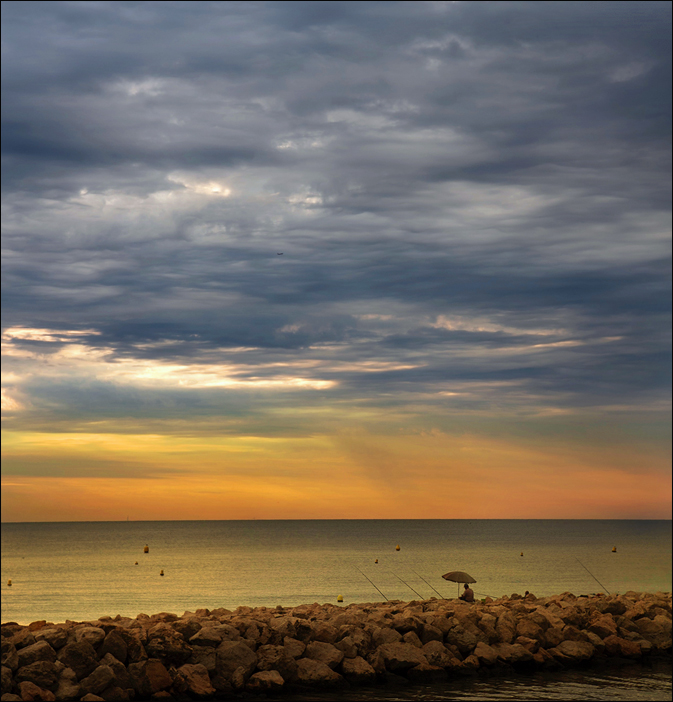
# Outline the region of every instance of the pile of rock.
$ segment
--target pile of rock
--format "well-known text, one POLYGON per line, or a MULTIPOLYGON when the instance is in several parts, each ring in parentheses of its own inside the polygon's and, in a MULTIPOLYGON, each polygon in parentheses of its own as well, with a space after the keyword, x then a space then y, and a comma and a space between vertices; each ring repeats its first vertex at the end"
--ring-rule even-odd
POLYGON ((286 608, 203 609, 181 615, 169 614, 105 617, 93 622, 53 624, 42 621, 25 626, 12 623, 2 624, 2 702, 35 700, 226 699, 244 692, 270 694, 301 689, 414 681, 440 681, 456 675, 550 669, 671 654, 671 593, 648 594, 629 592, 624 595, 577 597, 570 593, 540 599, 515 595, 468 605, 456 599, 355 604, 344 607, 317 604, 286 608))

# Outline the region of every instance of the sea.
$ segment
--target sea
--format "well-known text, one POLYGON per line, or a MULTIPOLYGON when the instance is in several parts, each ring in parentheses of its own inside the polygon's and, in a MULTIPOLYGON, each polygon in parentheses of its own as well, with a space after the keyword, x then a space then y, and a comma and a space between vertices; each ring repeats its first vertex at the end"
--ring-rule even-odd
MULTIPOLYGON (((256 520, 252 521, 158 521, 26 523, 2 523, 2 622, 14 621, 24 625, 41 619, 54 623, 163 612, 181 614, 201 608, 249 606, 286 607, 317 602, 343 606, 354 603, 457 597, 460 585, 441 578, 447 571, 466 571, 477 581, 472 586, 478 599, 530 592, 538 597, 569 592, 577 594, 671 591, 671 520, 256 520)), ((447 685, 359 690, 356 698, 340 691, 339 699, 398 700, 585 700, 672 700, 670 665, 634 666, 606 671, 576 671, 493 680, 460 680, 447 685)))

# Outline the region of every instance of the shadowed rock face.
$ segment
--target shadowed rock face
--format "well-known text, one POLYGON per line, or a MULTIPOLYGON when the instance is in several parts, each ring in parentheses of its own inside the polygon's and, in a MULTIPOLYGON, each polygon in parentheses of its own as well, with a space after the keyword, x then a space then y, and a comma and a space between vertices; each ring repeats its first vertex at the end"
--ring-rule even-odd
POLYGON ((2 694, 44 699, 80 699, 87 694, 109 699, 143 699, 164 695, 184 699, 202 699, 251 694, 274 694, 285 689, 332 688, 347 685, 367 685, 403 677, 418 683, 442 680, 448 676, 512 670, 552 670, 614 658, 635 660, 671 654, 671 594, 667 593, 580 597, 566 593, 544 599, 511 597, 471 604, 453 600, 353 604, 346 607, 313 604, 287 609, 250 608, 205 610, 180 616, 168 613, 55 625, 42 622, 26 627, 14 624, 2 625, 2 694))

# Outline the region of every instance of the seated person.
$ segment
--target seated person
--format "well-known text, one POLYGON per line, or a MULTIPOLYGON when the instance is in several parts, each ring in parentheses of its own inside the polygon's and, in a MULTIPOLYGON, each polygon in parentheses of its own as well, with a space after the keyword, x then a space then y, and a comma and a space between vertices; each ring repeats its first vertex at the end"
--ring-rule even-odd
POLYGON ((472 589, 470 588, 468 584, 464 584, 464 593, 458 598, 467 602, 471 602, 471 603, 475 602, 474 593, 472 589))

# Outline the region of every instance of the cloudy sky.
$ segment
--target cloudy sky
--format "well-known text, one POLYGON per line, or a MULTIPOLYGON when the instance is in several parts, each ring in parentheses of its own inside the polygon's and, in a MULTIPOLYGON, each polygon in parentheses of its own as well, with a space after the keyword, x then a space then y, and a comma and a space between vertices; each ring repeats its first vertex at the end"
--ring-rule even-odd
POLYGON ((3 520, 374 518, 671 518, 670 425, 671 4, 657 2, 41 2, 2 2, 3 374, 3 520))

